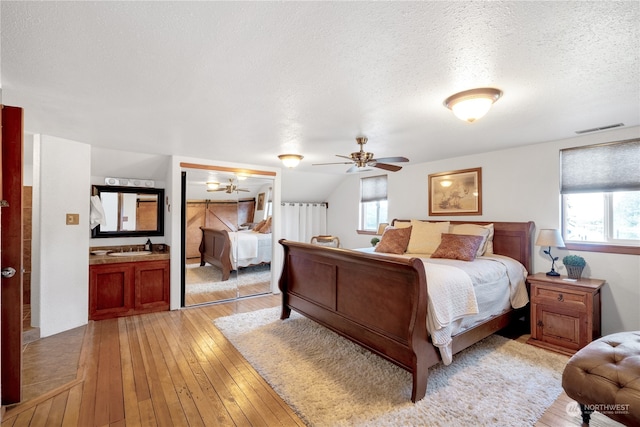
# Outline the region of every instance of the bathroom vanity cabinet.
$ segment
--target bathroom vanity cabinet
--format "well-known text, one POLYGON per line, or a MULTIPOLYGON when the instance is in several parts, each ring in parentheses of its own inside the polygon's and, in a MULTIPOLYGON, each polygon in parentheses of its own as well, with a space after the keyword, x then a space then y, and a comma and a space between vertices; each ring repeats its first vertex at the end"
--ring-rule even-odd
POLYGON ((162 260, 137 261, 97 264, 90 264, 89 269, 89 320, 97 320, 160 311, 169 310, 169 259, 162 260))

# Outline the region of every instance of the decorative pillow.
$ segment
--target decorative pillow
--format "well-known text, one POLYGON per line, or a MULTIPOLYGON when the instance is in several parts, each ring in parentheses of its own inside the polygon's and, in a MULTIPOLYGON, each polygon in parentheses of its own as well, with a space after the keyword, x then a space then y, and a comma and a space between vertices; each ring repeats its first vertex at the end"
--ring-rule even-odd
POLYGON ((492 254, 494 253, 493 249, 494 229, 494 224, 489 224, 484 227, 488 227, 490 230, 490 232, 487 238, 486 243, 485 254, 492 254))
POLYGON ((394 228, 407 228, 412 226, 412 223, 409 221, 395 221, 393 225, 394 228))
POLYGON ((412 232, 406 252, 416 254, 431 254, 436 250, 440 243, 442 233, 448 233, 450 224, 449 222, 427 222, 416 220, 411 220, 412 232))
POLYGON ((483 240, 483 236, 463 235, 444 233, 441 237, 441 242, 436 251, 431 256, 431 258, 440 258, 455 259, 467 261, 472 261, 474 260, 479 247, 483 240))
POLYGON ((253 227, 252 231, 256 232, 260 232, 261 228, 266 224, 267 220, 262 220, 253 227))
POLYGON ((487 245, 487 241, 490 234, 492 234, 493 224, 487 225, 486 226, 475 224, 461 224, 457 225, 451 225, 450 230, 450 234, 465 235, 475 235, 483 237, 483 239, 477 251, 476 256, 481 256, 485 253, 487 245))
POLYGON ((271 231, 272 217, 269 217, 266 221, 264 225, 260 228, 259 232, 263 234, 267 234, 271 233, 271 231))
POLYGON ((375 252, 399 254, 403 254, 407 248, 411 234, 412 227, 404 228, 395 228, 387 227, 384 232, 380 241, 376 246, 374 250, 375 252))

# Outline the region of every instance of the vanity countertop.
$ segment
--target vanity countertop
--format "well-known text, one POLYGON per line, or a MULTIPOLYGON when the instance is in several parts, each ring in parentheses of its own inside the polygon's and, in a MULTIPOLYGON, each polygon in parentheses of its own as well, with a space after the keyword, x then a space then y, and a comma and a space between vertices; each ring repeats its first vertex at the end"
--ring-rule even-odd
POLYGON ((165 245, 165 251, 158 251, 154 250, 151 254, 140 255, 136 249, 131 250, 131 255, 127 255, 129 247, 123 249, 119 247, 107 248, 103 247, 99 248, 92 248, 92 251, 97 250, 102 251, 107 250, 111 252, 122 253, 122 255, 116 256, 105 254, 96 255, 90 252, 89 259, 89 265, 113 264, 116 263, 141 262, 147 261, 170 260, 170 253, 167 246, 165 245))

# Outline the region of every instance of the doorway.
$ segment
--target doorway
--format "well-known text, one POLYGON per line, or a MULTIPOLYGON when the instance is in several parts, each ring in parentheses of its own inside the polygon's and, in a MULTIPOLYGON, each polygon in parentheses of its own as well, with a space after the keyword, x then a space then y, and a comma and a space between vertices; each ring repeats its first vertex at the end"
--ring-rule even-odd
POLYGON ((237 299, 271 292, 271 265, 273 246, 270 227, 264 227, 267 223, 272 224, 274 177, 251 171, 209 167, 197 168, 182 168, 183 238, 183 269, 182 306, 190 306, 237 299))

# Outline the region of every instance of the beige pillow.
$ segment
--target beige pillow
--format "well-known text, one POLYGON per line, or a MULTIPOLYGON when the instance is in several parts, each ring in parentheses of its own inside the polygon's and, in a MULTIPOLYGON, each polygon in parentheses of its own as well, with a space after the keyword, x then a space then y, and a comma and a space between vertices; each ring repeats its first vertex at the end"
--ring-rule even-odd
POLYGON ((427 222, 416 220, 411 220, 411 224, 412 228, 411 235, 406 253, 423 254, 429 254, 434 253, 441 241, 441 233, 448 233, 450 224, 449 222, 427 222))
POLYGON ((483 254, 492 254, 494 253, 493 249, 494 229, 494 224, 490 224, 483 226, 489 228, 490 231, 485 243, 485 250, 483 254))
POLYGON ((395 221, 393 225, 394 228, 407 228, 412 226, 412 223, 408 221, 395 221))
POLYGON ((441 258, 454 259, 466 261, 474 261, 478 248, 483 240, 483 236, 467 235, 461 235, 445 233, 442 235, 441 242, 437 249, 431 256, 431 258, 441 258))
POLYGON ((487 241, 490 234, 492 234, 493 224, 485 226, 476 224, 460 224, 458 225, 451 225, 450 230, 450 234, 463 235, 471 235, 480 236, 483 238, 481 243, 475 256, 481 256, 486 252, 487 241))
POLYGON ((262 234, 267 234, 271 233, 271 231, 272 217, 269 217, 266 221, 264 225, 260 228, 259 232, 262 234))
POLYGON ((404 228, 397 228, 387 227, 384 232, 380 241, 376 246, 374 250, 375 252, 399 254, 403 254, 407 247, 411 233, 412 227, 404 228))
POLYGON ((259 233, 262 227, 266 224, 267 220, 263 220, 253 227, 252 231, 257 232, 259 233))

